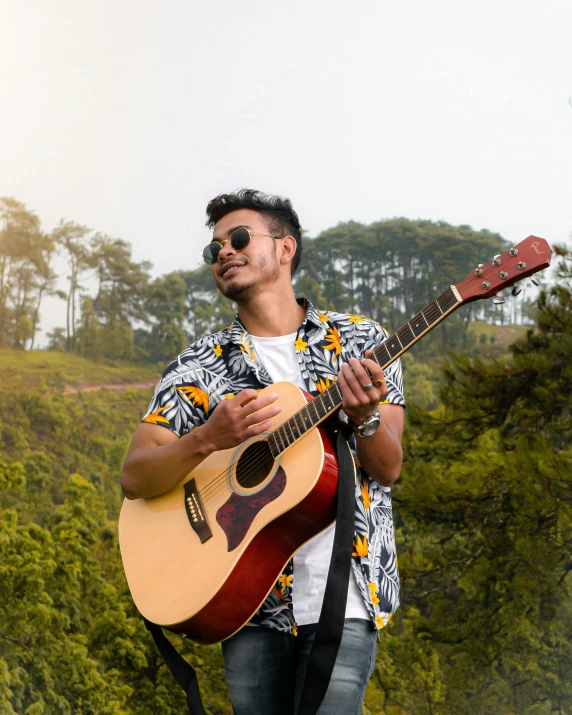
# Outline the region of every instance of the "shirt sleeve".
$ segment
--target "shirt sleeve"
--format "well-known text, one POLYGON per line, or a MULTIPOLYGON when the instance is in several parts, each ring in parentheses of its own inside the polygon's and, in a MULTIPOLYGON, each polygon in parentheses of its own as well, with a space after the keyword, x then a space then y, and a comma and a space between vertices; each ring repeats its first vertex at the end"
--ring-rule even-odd
POLYGON ((169 365, 158 382, 147 411, 141 421, 145 423, 157 424, 170 430, 180 437, 202 424, 207 420, 209 408, 209 397, 200 377, 200 371, 182 364, 177 360, 169 365))
MULTIPOLYGON (((384 375, 388 391, 384 397, 380 404, 395 404, 405 407, 406 405, 403 388, 403 378, 401 362, 398 358, 384 370, 384 375)), ((372 320, 368 338, 364 347, 364 354, 366 350, 373 350, 386 339, 389 337, 389 333, 380 325, 372 320)))

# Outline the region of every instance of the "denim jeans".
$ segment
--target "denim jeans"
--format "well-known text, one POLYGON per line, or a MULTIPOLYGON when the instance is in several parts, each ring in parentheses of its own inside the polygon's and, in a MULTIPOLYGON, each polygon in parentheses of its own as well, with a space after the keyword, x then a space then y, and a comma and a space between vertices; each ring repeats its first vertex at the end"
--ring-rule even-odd
MULTIPOLYGON (((292 715, 297 712, 308 660, 317 625, 299 626, 297 637, 263 627, 245 627, 222 643, 226 680, 235 715, 292 715)), ((377 634, 370 622, 360 619, 346 619, 342 640, 328 690, 319 710, 319 715, 361 715, 366 686, 375 664, 377 634)))

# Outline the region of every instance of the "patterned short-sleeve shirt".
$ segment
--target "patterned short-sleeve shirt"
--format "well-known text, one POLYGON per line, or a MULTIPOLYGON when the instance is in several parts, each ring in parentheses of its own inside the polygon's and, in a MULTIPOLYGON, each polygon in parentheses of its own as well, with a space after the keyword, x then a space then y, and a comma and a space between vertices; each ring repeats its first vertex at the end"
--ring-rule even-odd
MULTIPOLYGON (((247 388, 262 389, 273 382, 256 353, 251 339, 237 315, 231 325, 190 345, 166 368, 159 381, 143 421, 168 428, 180 437, 206 421, 218 403, 247 388)), ((391 489, 380 485, 369 477, 362 468, 358 468, 358 479, 356 483, 356 500, 353 572, 375 628, 379 630, 386 624, 399 605, 399 581, 392 513, 391 489)), ((299 303, 306 309, 306 317, 296 333, 294 344, 307 392, 315 396, 334 383, 343 362, 352 357, 362 358, 367 349, 372 349, 388 337, 388 333, 376 322, 359 315, 316 310, 309 300, 299 299, 299 303)), ((288 632, 296 632, 292 605, 293 561, 291 560, 266 600, 251 621, 256 624, 288 632)), ((405 406, 400 361, 396 360, 384 371, 388 390, 384 403, 405 406)))

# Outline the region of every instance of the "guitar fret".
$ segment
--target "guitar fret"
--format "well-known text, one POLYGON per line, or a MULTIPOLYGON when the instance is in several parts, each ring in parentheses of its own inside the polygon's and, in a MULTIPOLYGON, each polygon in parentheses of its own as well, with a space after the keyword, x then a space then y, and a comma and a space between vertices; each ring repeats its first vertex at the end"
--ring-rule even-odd
POLYGON ((401 342, 402 346, 407 345, 414 340, 415 336, 408 322, 397 331, 398 338, 401 342))
POLYGON ((276 433, 274 432, 269 436, 268 441, 273 458, 277 458, 280 452, 277 442, 276 437, 276 433))
POLYGON ((416 337, 422 333, 429 325, 422 311, 410 320, 408 324, 416 337))
POLYGON ((328 396, 332 406, 332 409, 335 409, 336 406, 330 393, 330 391, 328 388, 325 392, 328 396))

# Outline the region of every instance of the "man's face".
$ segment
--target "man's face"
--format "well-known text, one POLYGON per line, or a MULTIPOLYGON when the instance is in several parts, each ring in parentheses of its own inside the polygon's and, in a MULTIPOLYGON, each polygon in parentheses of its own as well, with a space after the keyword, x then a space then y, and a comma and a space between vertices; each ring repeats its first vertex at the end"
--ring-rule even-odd
POLYGON ((216 262, 212 265, 212 273, 217 284, 224 296, 239 303, 244 303, 261 291, 264 286, 278 279, 280 267, 277 257, 276 239, 261 234, 273 234, 263 217, 257 211, 242 209, 226 214, 214 227, 213 240, 225 241, 216 262), (237 251, 231 246, 229 239, 232 231, 241 227, 249 228, 252 234, 250 242, 243 250, 237 251))

